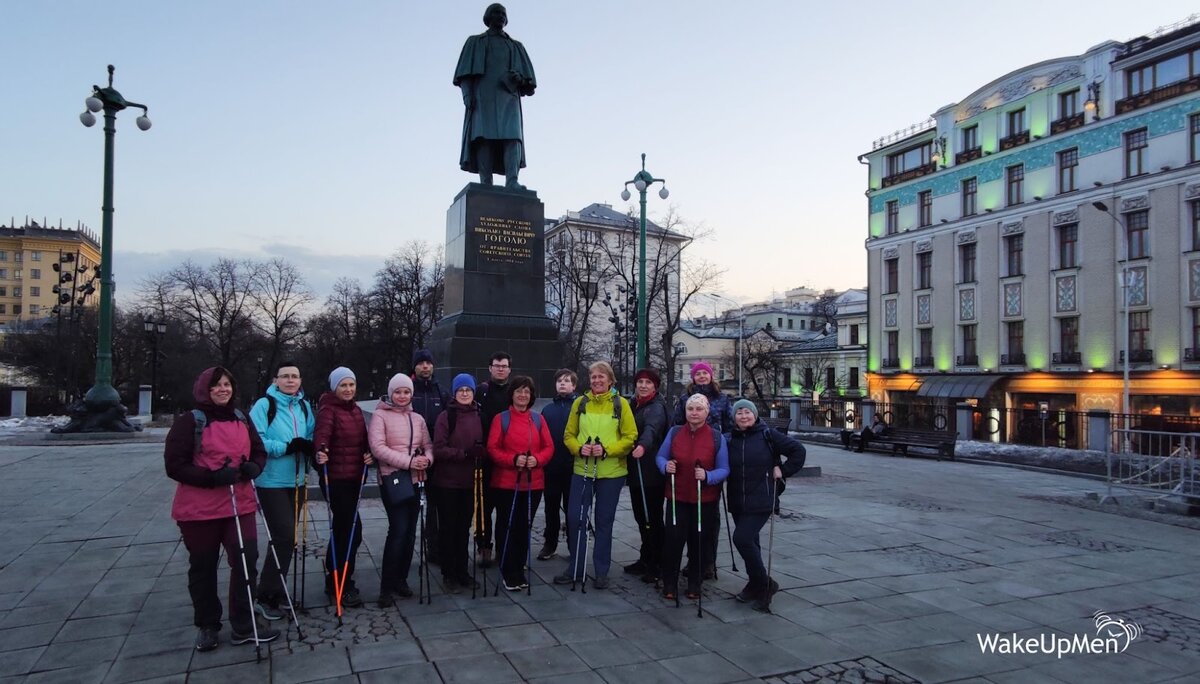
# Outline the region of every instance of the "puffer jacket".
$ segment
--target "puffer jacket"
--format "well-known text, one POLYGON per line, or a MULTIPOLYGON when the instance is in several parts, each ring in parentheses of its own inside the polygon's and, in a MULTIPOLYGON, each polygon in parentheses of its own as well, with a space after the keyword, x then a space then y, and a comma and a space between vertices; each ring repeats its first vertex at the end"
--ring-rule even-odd
POLYGON ((380 475, 387 476, 399 470, 409 471, 413 482, 420 481, 421 471, 410 471, 411 461, 419 448, 429 459, 434 460, 434 446, 422 415, 412 409, 412 405, 400 406, 381 400, 374 411, 370 426, 368 439, 372 454, 379 463, 380 475))
POLYGON ((797 441, 767 426, 760 420, 745 430, 736 429, 726 437, 729 451, 730 474, 727 483, 727 504, 731 512, 767 513, 773 510, 775 500, 771 471, 776 466, 780 466, 784 479, 793 475, 803 467, 807 455, 804 446, 797 441))
POLYGON ((551 478, 560 477, 568 477, 573 467, 573 458, 569 449, 564 444, 564 434, 572 406, 579 395, 573 393, 566 395, 556 395, 553 400, 542 408, 541 413, 546 422, 555 445, 554 455, 546 466, 546 476, 551 478))
POLYGON ((481 464, 487 458, 483 429, 477 405, 473 403, 465 406, 454 401, 438 416, 433 439, 437 467, 432 470, 432 483, 437 487, 453 489, 474 489, 474 471, 477 461, 481 464), (455 416, 454 432, 450 432, 449 419, 452 412, 455 416))
POLYGON ((635 471, 631 473, 628 479, 630 486, 639 484, 637 470, 641 471, 641 480, 647 490, 661 488, 664 478, 654 462, 659 449, 665 439, 669 426, 668 406, 657 391, 652 397, 641 404, 636 398, 630 401, 638 434, 635 446, 643 446, 644 452, 642 459, 631 459, 636 462, 635 471))
POLYGON ((536 491, 544 489, 544 467, 551 459, 554 447, 546 421, 539 416, 535 424, 533 411, 519 411, 510 407, 508 413, 510 417, 507 432, 503 428, 503 412, 494 418, 490 428, 487 447, 493 464, 490 486, 497 489, 524 490, 529 487, 536 491), (516 455, 528 453, 537 460, 538 465, 530 470, 531 481, 525 479, 525 473, 520 474, 522 482, 518 483, 518 469, 515 464, 516 455))
POLYGON ((629 404, 614 389, 599 395, 589 392, 578 398, 572 406, 564 436, 564 443, 575 458, 574 473, 604 479, 623 477, 628 474, 627 457, 634 445, 637 435, 637 427, 629 404), (580 449, 587 439, 598 438, 606 453, 597 464, 580 456, 580 449), (614 418, 614 404, 618 400, 621 404, 618 420, 614 418))
POLYGON ((357 481, 362 477, 364 465, 363 455, 370 450, 365 419, 361 410, 353 400, 340 400, 333 392, 326 392, 319 399, 313 442, 316 452, 328 447, 328 471, 330 480, 346 480, 357 481))
POLYGON ((664 477, 664 497, 686 503, 697 503, 696 481, 691 470, 697 466, 704 468, 707 472, 700 496, 701 503, 713 503, 720 499, 720 485, 729 475, 728 451, 726 442, 714 428, 706 423, 694 430, 688 425, 671 427, 654 461, 664 477), (677 463, 676 488, 672 493, 666 466, 671 459, 677 463))
POLYGON ((305 478, 306 468, 305 453, 285 454, 288 444, 296 437, 312 440, 316 419, 315 411, 301 406, 306 401, 302 389, 295 395, 286 395, 272 384, 265 393, 272 399, 265 397, 259 399, 252 408, 249 416, 261 438, 268 457, 263 473, 255 481, 256 486, 263 488, 293 488, 305 478), (275 401, 276 413, 273 421, 268 426, 267 421, 271 399, 275 401))
POLYGON ((412 407, 414 411, 422 416, 430 433, 433 433, 437 418, 448 406, 448 399, 436 379, 425 380, 414 375, 411 376, 414 386, 412 402, 412 407))
POLYGON ((717 429, 724 434, 731 432, 734 426, 731 400, 729 396, 719 391, 716 385, 711 383, 705 386, 689 385, 686 392, 681 394, 676 404, 672 420, 672 425, 683 425, 686 421, 686 400, 693 394, 699 393, 709 399, 709 413, 707 419, 708 424, 717 429))

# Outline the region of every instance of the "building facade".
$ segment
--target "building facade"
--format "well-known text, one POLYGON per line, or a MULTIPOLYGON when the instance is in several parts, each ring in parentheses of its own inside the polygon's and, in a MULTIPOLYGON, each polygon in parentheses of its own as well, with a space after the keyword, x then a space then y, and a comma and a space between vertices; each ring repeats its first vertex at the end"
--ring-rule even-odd
POLYGON ((63 315, 72 309, 90 305, 98 301, 99 283, 96 270, 100 262, 100 247, 94 235, 82 226, 73 229, 46 227, 27 219, 24 226, 0 226, 0 331, 11 329, 23 322, 63 315))
POLYGON ((978 89, 964 100, 938 110, 929 121, 880 140, 861 159, 869 163, 868 220, 869 307, 869 393, 874 400, 974 400, 1012 409, 1046 405, 1052 410, 1108 409, 1116 412, 1200 414, 1200 224, 1200 24, 1184 23, 1126 43, 1107 41, 1080 55, 1050 60, 1018 69, 978 89), (1129 359, 1130 406, 1122 402, 1126 352, 1129 359))

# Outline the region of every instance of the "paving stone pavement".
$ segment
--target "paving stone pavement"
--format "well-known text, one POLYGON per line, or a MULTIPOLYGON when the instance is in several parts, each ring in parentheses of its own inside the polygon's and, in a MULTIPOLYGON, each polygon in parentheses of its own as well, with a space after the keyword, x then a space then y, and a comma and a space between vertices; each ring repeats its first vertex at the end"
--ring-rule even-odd
MULTIPOLYGON (((374 608, 386 518, 377 500, 363 502, 365 537, 356 575, 367 606, 347 611, 340 625, 323 593, 319 562, 327 517, 322 503, 314 502, 300 628, 264 647, 261 663, 250 646, 230 646, 226 629, 216 652, 195 654, 186 579, 186 552, 168 512, 174 485, 162 473, 160 444, 0 447, 0 682, 505 682, 910 682, 1195 682, 1200 674, 1200 541, 1197 530, 1063 504, 1103 488, 1093 481, 1005 468, 854 453, 810 445, 809 463, 822 466, 824 477, 796 481, 785 493, 784 507, 797 514, 775 522, 772 571, 783 587, 766 616, 732 599, 746 579, 729 569, 729 550, 723 530, 719 579, 706 585, 701 619, 691 601, 678 608, 660 601, 652 586, 615 571, 609 590, 574 591, 548 583, 565 561, 534 561, 532 594, 446 594, 435 565, 432 603, 405 600, 389 611, 374 608), (1039 640, 1103 636, 1126 640, 1136 623, 1136 635, 1119 654, 983 653, 978 640, 987 635, 1039 640), (1109 619, 1098 632, 1097 613, 1109 619)), ((617 564, 634 559, 637 531, 625 496, 619 513, 613 554, 617 564)))

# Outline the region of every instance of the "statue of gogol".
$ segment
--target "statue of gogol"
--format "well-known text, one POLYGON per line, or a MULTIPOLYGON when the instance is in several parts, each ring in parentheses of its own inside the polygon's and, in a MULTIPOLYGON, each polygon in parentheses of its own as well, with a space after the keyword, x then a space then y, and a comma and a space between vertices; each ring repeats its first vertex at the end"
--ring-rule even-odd
POLYGON ((460 165, 463 171, 478 173, 482 184, 492 186, 492 174, 503 169, 508 189, 525 190, 517 181, 519 169, 526 166, 523 141, 523 124, 520 97, 534 94, 536 81, 530 58, 521 43, 513 39, 503 30, 507 23, 507 14, 503 5, 496 3, 486 9, 483 19, 488 31, 469 37, 464 44, 452 82, 461 89, 465 108, 460 165))

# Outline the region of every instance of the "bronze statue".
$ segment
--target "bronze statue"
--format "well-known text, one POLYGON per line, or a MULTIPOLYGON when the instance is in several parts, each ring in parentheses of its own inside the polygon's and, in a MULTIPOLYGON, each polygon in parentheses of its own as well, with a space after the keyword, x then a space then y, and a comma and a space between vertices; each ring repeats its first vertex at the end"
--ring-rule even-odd
POLYGON ((470 36, 464 44, 452 82, 461 89, 465 108, 460 164, 462 170, 479 174, 482 185, 492 185, 492 176, 501 163, 508 189, 525 190, 517 181, 519 169, 526 166, 523 139, 523 124, 520 97, 534 94, 536 80, 531 62, 525 48, 503 30, 507 23, 507 14, 503 5, 494 2, 486 9, 483 20, 488 30, 482 34, 470 36))

